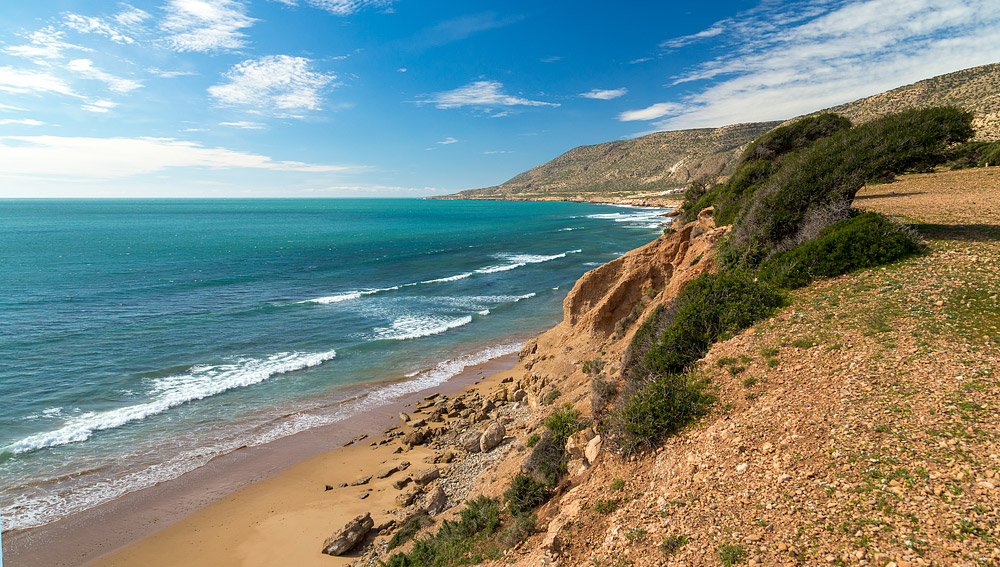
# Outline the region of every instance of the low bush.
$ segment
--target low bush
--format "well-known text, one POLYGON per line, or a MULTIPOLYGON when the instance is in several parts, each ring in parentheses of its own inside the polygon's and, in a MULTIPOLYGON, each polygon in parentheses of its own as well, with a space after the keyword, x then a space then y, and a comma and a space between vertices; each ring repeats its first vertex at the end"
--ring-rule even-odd
POLYGON ((688 538, 684 535, 677 536, 669 536, 660 543, 660 551, 665 555, 670 555, 688 543, 688 538))
POLYGON ((741 157, 738 165, 764 160, 772 161, 780 156, 808 146, 820 139, 825 138, 837 132, 850 129, 852 125, 850 120, 845 117, 832 113, 824 113, 819 115, 802 118, 790 124, 776 128, 766 133, 750 144, 741 157))
POLYGON ((515 517, 529 513, 537 506, 546 502, 551 495, 550 487, 545 483, 538 480, 530 474, 520 473, 513 478, 509 488, 504 494, 504 499, 507 504, 507 509, 510 514, 515 517))
POLYGON ((811 280, 821 277, 830 277, 892 262, 920 252, 922 247, 915 237, 902 225, 877 213, 865 213, 837 222, 820 231, 818 238, 789 251, 777 253, 761 266, 761 278, 783 288, 792 289, 807 285, 811 280))
POLYGON ((408 554, 396 553, 384 564, 388 567, 448 567, 474 563, 473 551, 477 543, 495 534, 501 525, 499 501, 481 495, 477 499, 469 501, 459 513, 459 519, 455 521, 444 520, 441 527, 435 534, 415 541, 413 548, 408 554))
POLYGON ((537 517, 535 514, 523 513, 512 518, 511 523, 500 532, 498 538, 500 543, 507 548, 511 548, 524 541, 536 531, 537 517))
POLYGON ((426 512, 422 512, 406 521, 394 534, 387 545, 386 551, 390 551, 404 544, 413 538, 419 530, 433 523, 433 521, 426 512))
POLYGON ((599 415, 601 411, 605 408, 618 392, 617 384, 612 380, 608 380, 599 375, 591 379, 591 406, 593 415, 599 415))
POLYGON ((711 344, 718 340, 724 340, 759 320, 767 317, 784 302, 779 292, 745 274, 719 273, 702 275, 690 282, 679 295, 671 322, 657 342, 652 345, 645 357, 645 365, 649 371, 659 374, 679 374, 706 353, 711 344))
POLYGON ((525 472, 532 475, 535 479, 549 487, 555 487, 566 472, 567 455, 565 449, 565 438, 555 438, 550 432, 546 432, 534 447, 531 454, 523 466, 525 472))
POLYGON ((561 408, 552 413, 544 422, 545 426, 551 431, 553 437, 563 441, 583 427, 579 417, 579 412, 567 403, 561 408))
POLYGON ((625 453, 629 454, 656 446, 665 438, 676 433, 695 419, 705 414, 709 405, 715 402, 715 397, 707 391, 705 383, 687 374, 667 374, 655 379, 650 378, 648 383, 636 386, 612 416, 609 428, 612 441, 625 453))
POLYGON ((744 562, 748 554, 746 548, 740 544, 726 544, 719 547, 719 558, 721 565, 730 566, 744 562))

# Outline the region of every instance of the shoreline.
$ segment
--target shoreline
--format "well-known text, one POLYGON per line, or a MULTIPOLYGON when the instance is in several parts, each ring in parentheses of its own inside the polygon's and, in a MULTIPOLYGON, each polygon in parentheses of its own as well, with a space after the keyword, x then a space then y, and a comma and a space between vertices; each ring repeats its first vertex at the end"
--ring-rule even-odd
MULTIPOLYGON (((388 444, 370 448, 369 442, 382 438, 386 429, 399 423, 397 416, 408 406, 432 394, 449 396, 475 388, 477 383, 510 369, 517 363, 517 352, 469 366, 443 383, 404 395, 389 403, 338 422, 307 430, 261 445, 241 448, 216 458, 205 465, 169 481, 128 493, 119 498, 41 526, 3 533, 5 558, 10 565, 44 565, 70 567, 85 565, 127 565, 113 560, 106 564, 103 559, 149 540, 211 508, 239 498, 242 492, 260 490, 260 485, 289 476, 302 476, 294 470, 315 468, 313 461, 328 461, 345 454, 361 462, 369 462, 368 452, 381 457, 388 444), (362 443, 349 443, 360 436, 366 437, 362 443)), ((347 472, 350 480, 333 482, 341 471, 331 471, 325 483, 351 482, 360 472, 353 469, 347 472)), ((332 532, 335 528, 331 525, 322 529, 332 532)), ((323 494, 323 484, 319 484, 319 494, 323 494)), ((525 340, 538 334, 524 335, 525 340)), ((173 564, 175 557, 163 565, 173 564)))

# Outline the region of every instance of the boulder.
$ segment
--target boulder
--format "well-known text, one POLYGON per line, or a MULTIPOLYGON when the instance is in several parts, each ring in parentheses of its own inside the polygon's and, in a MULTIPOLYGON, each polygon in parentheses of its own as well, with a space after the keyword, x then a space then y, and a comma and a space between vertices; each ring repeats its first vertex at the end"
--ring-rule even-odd
POLYGON ((400 421, 404 424, 410 421, 411 419, 409 415, 405 413, 400 413, 398 416, 400 421))
POLYGON ((437 515, 444 511, 447 507, 447 496, 443 489, 439 486, 435 486, 427 496, 424 501, 424 507, 429 515, 437 515))
POLYGON ((439 467, 434 466, 423 470, 417 473, 412 476, 413 481, 418 485, 423 486, 441 477, 439 467))
POLYGON ((401 470, 398 464, 394 464, 382 469, 376 474, 376 478, 381 479, 387 478, 392 475, 401 470))
POLYGON ((408 445, 414 446, 423 443, 425 434, 423 430, 419 429, 416 429, 406 434, 402 441, 408 445))
POLYGON ((526 399, 528 394, 525 390, 521 389, 517 389, 512 393, 511 401, 516 402, 520 402, 526 399))
POLYGON ((602 439, 600 435, 597 435, 590 440, 587 445, 585 451, 585 457, 589 463, 594 464, 599 456, 602 446, 602 439))
POLYGON ((481 451, 481 445, 480 441, 481 437, 480 433, 476 431, 468 431, 460 436, 458 440, 458 445, 462 447, 468 451, 473 453, 481 451))
POLYGON ((374 525, 370 512, 353 519, 339 532, 327 539, 324 543, 322 553, 334 556, 339 556, 351 550, 366 537, 374 525))
POLYGON ((395 501, 398 506, 404 508, 411 505, 417 497, 422 491, 418 487, 414 487, 397 495, 395 501))
POLYGON ((372 478, 371 474, 369 476, 359 479, 351 483, 351 486, 359 486, 367 484, 372 478))
POLYGON ((499 422, 493 422, 482 435, 480 439, 480 447, 483 452, 488 452, 498 445, 504 438, 506 434, 505 427, 499 422))

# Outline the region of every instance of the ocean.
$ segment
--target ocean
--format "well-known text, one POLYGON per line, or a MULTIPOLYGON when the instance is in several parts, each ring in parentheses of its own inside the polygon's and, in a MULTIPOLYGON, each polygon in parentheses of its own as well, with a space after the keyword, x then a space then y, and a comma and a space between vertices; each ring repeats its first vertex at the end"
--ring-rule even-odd
POLYGON ((0 200, 0 468, 0 513, 3 531, 38 526, 198 468, 219 455, 339 421, 413 392, 442 383, 468 367, 518 350, 524 339, 562 320, 561 301, 581 274, 655 238, 662 230, 662 210, 577 203, 348 199, 336 200, 0 200))

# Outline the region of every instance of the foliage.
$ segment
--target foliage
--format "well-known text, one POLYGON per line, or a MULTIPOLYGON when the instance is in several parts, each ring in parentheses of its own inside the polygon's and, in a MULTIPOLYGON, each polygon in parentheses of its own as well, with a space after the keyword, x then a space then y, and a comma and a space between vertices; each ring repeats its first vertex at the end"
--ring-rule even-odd
POLYGON ((660 547, 661 552, 665 555, 670 555, 688 543, 688 539, 686 535, 681 535, 677 536, 669 536, 661 542, 660 547))
POLYGON ((651 379, 648 384, 636 385, 635 390, 626 397, 613 415, 610 427, 613 441, 626 454, 654 446, 667 437, 676 433, 695 419, 705 414, 708 406, 715 402, 715 397, 706 391, 706 384, 686 374, 666 374, 656 379, 651 379))
POLYGON ((531 448, 535 446, 539 441, 541 437, 538 433, 534 433, 530 435, 525 444, 527 448, 531 448))
POLYGON ((747 275, 739 273, 719 273, 715 274, 703 274, 689 283, 680 294, 675 306, 676 313, 658 341, 650 348, 645 357, 645 365, 651 372, 677 374, 683 372, 689 365, 704 356, 711 344, 718 340, 724 340, 757 321, 768 316, 784 302, 779 293, 765 284, 755 281, 747 275))
POLYGON ((522 542, 532 535, 536 531, 537 517, 535 514, 523 513, 513 517, 511 523, 501 531, 498 538, 501 544, 508 548, 513 547, 522 542))
POLYGON ((591 379, 591 405, 594 415, 597 415, 611 400, 618 392, 617 384, 612 380, 606 379, 599 375, 591 379))
POLYGON ((619 502, 617 499, 596 499, 594 505, 594 510, 601 514, 607 514, 612 512, 618 508, 619 502))
POLYGON ((823 229, 817 239, 771 257, 761 267, 761 278, 783 288, 793 289, 806 285, 813 279, 820 277, 829 277, 892 262, 919 252, 922 246, 903 226, 877 213, 870 212, 840 221, 823 229))
POLYGON ((582 424, 579 418, 579 412, 567 403, 561 408, 552 413, 544 422, 545 426, 551 431, 553 437, 563 441, 567 439, 574 433, 582 428, 582 424))
POLYGON ((398 553, 393 555, 385 565, 389 567, 446 567, 469 564, 475 559, 472 555, 476 543, 496 533, 500 526, 500 508, 498 500, 481 496, 474 500, 467 502, 465 507, 461 510, 457 521, 444 520, 440 529, 433 535, 415 541, 412 549, 408 554, 398 553))
POLYGON ((507 504, 507 510, 513 517, 529 513, 537 506, 546 502, 551 495, 550 490, 546 483, 540 481, 530 474, 520 473, 513 478, 509 488, 504 494, 504 499, 507 504))
POLYGON ((429 525, 433 522, 426 512, 422 512, 408 520, 396 531, 387 545, 386 551, 390 551, 412 539, 420 529, 429 525))
POLYGON ((877 119, 849 130, 839 131, 784 159, 779 170, 765 181, 750 200, 746 200, 737 216, 733 234, 730 244, 742 250, 744 257, 761 259, 768 253, 780 249, 795 237, 807 216, 815 210, 848 205, 865 183, 890 181, 898 174, 909 171, 926 171, 947 160, 947 148, 952 144, 965 141, 972 136, 971 113, 947 106, 918 110, 909 110, 877 119))
POLYGON ((851 128, 851 122, 848 118, 832 113, 824 113, 819 115, 802 118, 790 124, 776 128, 758 138, 744 152, 739 161, 738 166, 759 161, 774 161, 777 157, 808 146, 820 139, 825 138, 837 132, 851 128))
POLYGON ((740 544, 728 544, 720 546, 719 552, 719 560, 723 565, 730 566, 743 562, 746 558, 748 553, 745 547, 740 544))

